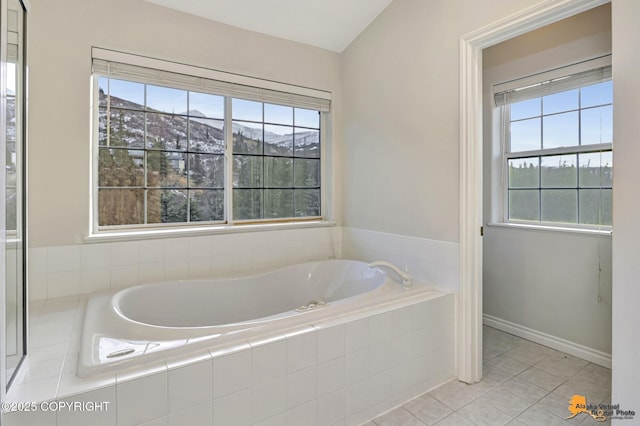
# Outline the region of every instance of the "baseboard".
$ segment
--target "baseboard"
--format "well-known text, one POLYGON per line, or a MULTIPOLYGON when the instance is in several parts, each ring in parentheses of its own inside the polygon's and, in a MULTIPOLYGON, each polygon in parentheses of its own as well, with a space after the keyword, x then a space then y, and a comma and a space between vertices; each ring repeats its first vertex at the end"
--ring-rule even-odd
POLYGON ((534 342, 569 354, 610 369, 612 365, 612 359, 610 354, 597 350, 548 334, 508 321, 484 313, 483 318, 483 324, 534 342))

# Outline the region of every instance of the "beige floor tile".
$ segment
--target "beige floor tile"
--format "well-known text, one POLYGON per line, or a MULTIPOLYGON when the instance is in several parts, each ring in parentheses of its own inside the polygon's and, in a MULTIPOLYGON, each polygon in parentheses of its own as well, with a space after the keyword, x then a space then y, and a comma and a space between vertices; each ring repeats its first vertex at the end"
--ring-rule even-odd
POLYGON ((474 426, 474 423, 468 420, 459 414, 454 412, 434 425, 437 426, 474 426))
POLYGON ((565 354, 559 352, 559 353, 548 357, 536 364, 536 368, 543 370, 552 375, 567 379, 573 376, 590 363, 581 359, 565 354))
POLYGON ((375 419, 374 418, 374 423, 379 426, 424 426, 425 424, 419 420, 403 408, 401 407, 383 415, 375 419))
POLYGON ((531 352, 524 349, 520 347, 516 347, 504 353, 504 355, 517 360, 530 366, 535 364, 545 359, 547 355, 540 353, 531 352))
POLYGON ((412 414, 427 425, 432 425, 452 413, 451 409, 428 395, 423 395, 407 403, 403 407, 412 414))
POLYGON ((485 389, 479 388, 472 385, 468 385, 462 382, 456 381, 451 381, 430 392, 429 395, 453 410, 456 410, 466 405, 487 391, 485 389))
POLYGON ((495 389, 483 395, 475 401, 477 401, 489 405, 499 410, 512 417, 516 416, 530 407, 533 403, 529 400, 522 399, 508 390, 504 386, 500 386, 495 389))
POLYGON ((560 426, 564 425, 566 426, 565 421, 549 412, 547 409, 538 405, 534 405, 518 416, 516 419, 521 422, 529 426, 560 426))
POLYGON ((458 413, 469 420, 473 423, 479 426, 497 426, 504 425, 511 421, 512 417, 492 406, 487 404, 480 400, 476 400, 457 411, 458 413))
POLYGON ((488 367, 495 367, 501 369, 510 374, 515 375, 520 373, 530 367, 530 365, 507 356, 504 354, 491 359, 485 365, 488 367))
POLYGON ((540 387, 548 391, 551 391, 560 385, 565 379, 552 375, 542 370, 535 367, 526 370, 519 375, 517 377, 527 382, 540 387))

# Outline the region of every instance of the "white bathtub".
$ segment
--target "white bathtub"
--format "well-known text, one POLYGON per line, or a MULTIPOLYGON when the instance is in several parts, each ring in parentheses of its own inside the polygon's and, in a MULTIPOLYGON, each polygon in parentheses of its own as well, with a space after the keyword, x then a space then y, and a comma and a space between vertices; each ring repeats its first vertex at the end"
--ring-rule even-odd
POLYGON ((77 376, 85 377, 194 353, 199 350, 230 346, 266 336, 332 321, 347 316, 382 308, 386 305, 438 292, 424 285, 416 285, 409 290, 404 290, 401 284, 377 269, 370 268, 366 263, 346 260, 329 260, 285 267, 265 274, 240 278, 179 281, 136 286, 113 293, 94 295, 88 300, 77 370, 77 376))

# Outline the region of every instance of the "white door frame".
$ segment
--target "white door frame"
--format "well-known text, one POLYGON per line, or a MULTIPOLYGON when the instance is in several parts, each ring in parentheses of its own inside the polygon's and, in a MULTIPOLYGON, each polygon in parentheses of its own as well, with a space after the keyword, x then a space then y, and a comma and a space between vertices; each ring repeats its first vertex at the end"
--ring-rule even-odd
POLYGON ((482 50, 496 44, 609 2, 609 0, 548 0, 491 24, 464 35, 460 39, 460 180, 460 287, 457 300, 456 313, 457 322, 456 343, 456 362, 458 379, 471 384, 478 381, 482 378, 482 241, 480 230, 482 223, 483 194, 482 187, 483 175, 482 164, 483 158, 482 105, 482 50))

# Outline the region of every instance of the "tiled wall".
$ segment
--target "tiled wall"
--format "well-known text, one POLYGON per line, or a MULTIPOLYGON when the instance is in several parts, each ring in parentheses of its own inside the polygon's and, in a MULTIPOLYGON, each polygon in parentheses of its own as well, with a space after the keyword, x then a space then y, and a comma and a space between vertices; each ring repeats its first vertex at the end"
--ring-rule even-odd
POLYGON ((342 232, 342 252, 344 257, 367 261, 384 260, 392 262, 401 268, 409 271, 417 282, 432 284, 451 291, 457 292, 459 279, 459 244, 455 243, 379 232, 345 227, 342 232))
POLYGON ((189 362, 163 362, 147 372, 145 376, 117 373, 115 383, 94 391, 77 395, 58 396, 60 401, 110 401, 107 412, 68 412, 11 413, 5 417, 8 426, 41 424, 66 426, 85 425, 233 425, 320 425, 358 425, 454 377, 454 296, 449 294, 392 310, 307 328, 296 332, 238 346, 231 351, 205 353, 189 362))
POLYGON ((168 280, 222 276, 267 270, 291 264, 340 256, 340 227, 313 228, 178 238, 169 238, 122 242, 94 243, 49 247, 29 248, 29 292, 31 301, 87 293, 100 290, 123 288, 138 284, 168 280))
POLYGON ((99 290, 123 288, 138 284, 168 280, 230 275, 268 270, 278 267, 302 262, 338 257, 368 261, 387 260, 409 270, 417 281, 436 285, 451 291, 458 291, 458 244, 345 227, 313 228, 178 238, 29 248, 29 293, 31 301, 87 293, 99 290))

